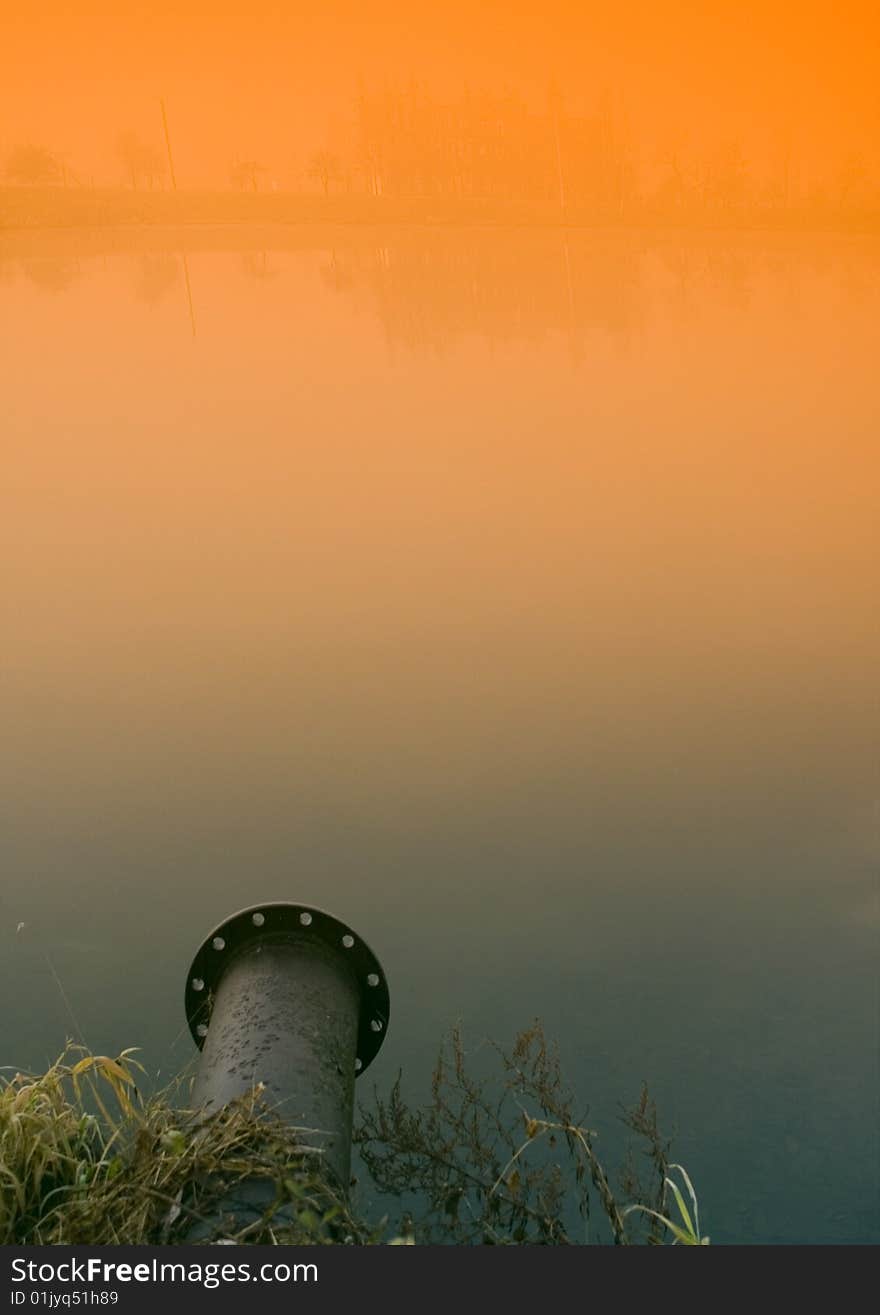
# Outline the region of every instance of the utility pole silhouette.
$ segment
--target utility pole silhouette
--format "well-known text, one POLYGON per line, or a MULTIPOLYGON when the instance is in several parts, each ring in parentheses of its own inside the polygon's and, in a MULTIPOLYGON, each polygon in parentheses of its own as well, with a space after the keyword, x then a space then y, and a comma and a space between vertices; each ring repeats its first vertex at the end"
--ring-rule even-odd
MULTIPOLYGON (((164 98, 160 98, 160 103, 165 141, 173 190, 176 194, 178 190, 166 109, 164 98)), ((196 338, 196 325, 186 251, 181 251, 185 278, 185 283, 193 338, 196 338)))
POLYGON ((168 123, 165 103, 164 99, 160 99, 160 104, 162 116, 164 134, 169 164, 172 187, 175 192, 177 191, 177 185, 172 152, 168 123))

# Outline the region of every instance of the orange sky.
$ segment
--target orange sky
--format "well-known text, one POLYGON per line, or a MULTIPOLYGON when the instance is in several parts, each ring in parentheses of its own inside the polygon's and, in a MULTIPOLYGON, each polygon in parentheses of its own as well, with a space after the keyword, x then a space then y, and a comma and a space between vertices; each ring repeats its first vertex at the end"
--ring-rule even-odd
POLYGON ((25 5, 2 0, 2 48, 0 52, 0 153, 19 141, 36 141, 67 152, 71 166, 113 182, 120 173, 113 142, 126 127, 157 140, 160 132, 158 97, 167 97, 182 182, 225 182, 231 156, 256 154, 282 173, 321 141, 328 118, 349 113, 359 75, 371 86, 414 77, 437 91, 511 86, 543 102, 550 78, 558 80, 572 109, 590 109, 603 88, 611 89, 626 112, 644 156, 651 158, 668 145, 697 149, 707 140, 737 139, 752 160, 767 157, 789 133, 807 169, 820 171, 857 152, 874 166, 880 107, 877 76, 880 27, 877 5, 856 0, 840 4, 665 0, 595 5, 564 0, 537 2, 413 4, 400 0, 324 0, 320 5, 282 4, 275 0, 207 4, 200 0, 153 0, 122 5, 104 0, 36 0, 25 5))

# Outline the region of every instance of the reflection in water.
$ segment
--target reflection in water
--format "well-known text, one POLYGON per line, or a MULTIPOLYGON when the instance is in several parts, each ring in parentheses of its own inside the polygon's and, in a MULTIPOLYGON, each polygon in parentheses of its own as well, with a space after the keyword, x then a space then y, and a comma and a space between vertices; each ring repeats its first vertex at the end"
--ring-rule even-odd
POLYGON ((180 281, 180 270, 179 259, 176 255, 166 252, 145 252, 138 259, 138 268, 134 294, 142 301, 149 305, 154 305, 163 299, 180 281))
POLYGON ((330 253, 328 261, 321 265, 320 271, 322 278, 328 287, 337 292, 346 292, 352 289, 355 281, 350 269, 345 262, 339 255, 334 246, 330 253))
POLYGON ((443 1028, 460 1015, 472 1035, 508 1035, 537 1013, 560 1041, 574 1080, 613 1143, 613 1110, 648 1078, 707 1207, 712 1240, 876 1240, 876 948, 870 771, 876 738, 875 340, 880 257, 870 241, 500 230, 305 230, 181 230, 3 237, 0 345, 8 371, 0 543, 5 561, 0 826, 3 841, 0 991, 27 991, 28 1013, 8 1020, 5 1062, 33 1064, 56 1052, 71 1024, 57 985, 14 927, 35 925, 85 1033, 100 1051, 142 1043, 150 1065, 177 1066, 189 1052, 180 1012, 181 972, 210 925, 259 898, 292 898, 327 906, 362 929, 387 966, 395 1003, 380 1084, 402 1064, 417 1084, 443 1028), (64 297, 43 297, 26 271, 37 262, 76 270, 64 297), (181 288, 185 254, 200 324, 193 339, 181 288))
POLYGON ((244 251, 241 256, 241 260, 243 272, 250 278, 257 280, 276 277, 278 271, 271 266, 268 253, 264 250, 260 252, 244 251))
POLYGON ((565 332, 575 342, 595 327, 626 336, 636 327, 642 306, 640 252, 625 241, 576 241, 553 231, 533 238, 494 233, 463 236, 445 234, 401 233, 385 244, 342 251, 335 249, 326 275, 328 283, 378 312, 390 344, 440 352, 465 335, 477 333, 499 344, 515 340, 536 341, 548 332, 565 332))
MULTIPOLYGON (((536 341, 551 332, 565 334, 574 345, 594 330, 626 338, 638 332, 647 311, 661 301, 666 315, 687 316, 701 298, 746 311, 751 307, 750 288, 773 286, 795 312, 804 275, 832 280, 849 301, 862 303, 876 295, 877 277, 874 239, 758 238, 743 235, 662 233, 640 237, 575 229, 520 230, 427 228, 387 230, 378 240, 369 229, 331 232, 304 229, 296 242, 285 229, 260 230, 254 243, 247 230, 188 230, 174 236, 177 252, 238 251, 243 274, 256 282, 285 276, 285 264, 296 251, 321 253, 320 276, 326 286, 380 317, 388 342, 417 350, 444 351, 461 337, 476 334, 494 342, 536 341)), ((82 236, 55 238, 55 255, 46 250, 45 239, 12 233, 0 247, 0 278, 13 281, 17 269, 39 285, 59 291, 70 287, 83 270, 82 236), (17 255, 9 248, 17 240, 24 250, 17 255)), ((148 303, 159 301, 178 281, 178 256, 146 231, 118 230, 114 242, 125 250, 140 238, 150 244, 137 255, 136 295, 148 303)), ((100 244, 89 255, 106 269, 107 251, 99 235, 89 235, 100 244)))
POLYGON ((22 274, 35 286, 45 291, 55 293, 67 291, 80 276, 82 271, 78 261, 61 258, 54 258, 50 257, 25 259, 21 263, 22 274))

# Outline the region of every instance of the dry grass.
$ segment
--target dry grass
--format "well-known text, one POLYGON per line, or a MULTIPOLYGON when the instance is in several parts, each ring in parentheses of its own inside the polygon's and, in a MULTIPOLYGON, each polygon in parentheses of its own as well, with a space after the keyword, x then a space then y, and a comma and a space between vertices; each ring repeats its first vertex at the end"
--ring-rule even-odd
POLYGON ((503 1245, 661 1244, 676 1228, 666 1217, 670 1142, 659 1130, 655 1106, 644 1087, 638 1105, 619 1114, 630 1144, 624 1162, 614 1170, 600 1151, 600 1135, 586 1124, 586 1111, 576 1115, 573 1096, 564 1080, 556 1047, 548 1041, 539 1020, 516 1036, 510 1049, 486 1042, 469 1052, 460 1029, 454 1028, 435 1065, 429 1104, 420 1107, 407 1104, 399 1078, 386 1098, 376 1094, 373 1106, 364 1110, 354 1136, 373 1181, 393 1201, 412 1201, 414 1237, 421 1242, 503 1245))
POLYGON ((144 1101, 137 1092, 140 1067, 129 1050, 115 1059, 91 1055, 71 1046, 42 1076, 17 1074, 0 1085, 0 1244, 154 1244, 186 1241, 197 1227, 200 1241, 225 1240, 256 1243, 362 1244, 376 1239, 352 1217, 343 1196, 314 1172, 314 1163, 297 1143, 296 1134, 262 1106, 259 1091, 196 1125, 191 1112, 178 1107, 179 1085, 144 1101), (223 1205, 243 1182, 259 1185, 265 1205, 246 1227, 232 1231, 222 1216, 223 1205))
POLYGON ((402 1214, 398 1237, 385 1237, 385 1220, 373 1227, 356 1218, 346 1194, 320 1173, 320 1157, 266 1106, 259 1089, 206 1120, 188 1108, 189 1090, 183 1079, 148 1099, 138 1092, 143 1070, 129 1050, 112 1059, 72 1045, 44 1074, 0 1078, 0 1244, 168 1244, 190 1242, 346 1245, 421 1243, 516 1245, 559 1245, 609 1241, 619 1245, 709 1241, 700 1234, 695 1193, 685 1172, 668 1161, 669 1143, 658 1130, 655 1108, 645 1089, 636 1108, 622 1112, 623 1123, 635 1140, 621 1172, 613 1176, 597 1152, 597 1135, 574 1112, 555 1053, 538 1022, 517 1036, 510 1051, 490 1044, 497 1072, 476 1078, 458 1029, 440 1053, 427 1106, 407 1106, 398 1079, 388 1096, 362 1108, 354 1139, 375 1185, 402 1214), (691 1199, 691 1214, 670 1171, 679 1171, 691 1199))

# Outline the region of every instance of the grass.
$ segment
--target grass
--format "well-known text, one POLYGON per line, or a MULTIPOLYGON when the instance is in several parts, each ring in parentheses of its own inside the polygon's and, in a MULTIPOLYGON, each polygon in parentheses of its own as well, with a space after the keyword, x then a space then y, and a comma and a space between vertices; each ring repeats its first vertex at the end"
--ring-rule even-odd
POLYGON ((690 1197, 693 1214, 688 1210, 680 1187, 670 1175, 665 1177, 665 1185, 672 1194, 677 1208, 679 1219, 677 1223, 665 1214, 639 1203, 629 1206, 624 1214, 639 1211, 657 1220, 665 1226, 673 1236, 673 1245, 679 1243, 685 1245, 710 1245, 710 1237, 702 1235, 700 1229, 698 1200, 690 1178, 683 1166, 671 1163, 669 1170, 678 1172, 690 1197))
POLYGON ((415 1221, 404 1211, 398 1236, 386 1237, 386 1220, 372 1226, 356 1215, 346 1193, 320 1173, 320 1159, 267 1106, 259 1088, 207 1119, 187 1107, 189 1089, 182 1079, 147 1099, 138 1090, 144 1071, 131 1049, 112 1059, 72 1044, 44 1074, 0 1077, 0 1245, 156 1245, 198 1241, 274 1244, 581 1244, 603 1238, 591 1230, 592 1202, 598 1207, 609 1240, 617 1244, 709 1244, 701 1233, 696 1195, 687 1171, 667 1159, 668 1142, 659 1134, 654 1106, 644 1088, 640 1104, 621 1118, 646 1157, 651 1181, 642 1183, 632 1161, 623 1169, 617 1189, 596 1151, 597 1134, 573 1116, 554 1052, 538 1023, 518 1035, 512 1051, 492 1048, 501 1064, 501 1081, 471 1076, 459 1031, 453 1032, 450 1057, 444 1047, 433 1076, 431 1104, 422 1108, 404 1104, 398 1079, 388 1097, 363 1110, 353 1135, 375 1186, 398 1207, 407 1199, 422 1211, 415 1221))
POLYGON ((16 1074, 0 1084, 0 1244, 162 1244, 189 1241, 192 1228, 201 1229, 200 1241, 223 1240, 257 1243, 364 1244, 376 1238, 353 1218, 343 1197, 315 1173, 293 1130, 262 1108, 259 1091, 196 1125, 189 1111, 179 1107, 180 1083, 145 1101, 139 1096, 138 1079, 142 1071, 130 1050, 114 1059, 71 1046, 42 1076, 16 1074), (262 1184, 265 1206, 246 1227, 235 1227, 222 1217, 223 1205, 243 1182, 262 1184))
POLYGON ((615 1164, 598 1131, 586 1125, 588 1110, 579 1104, 564 1078, 557 1049, 546 1037, 539 1019, 516 1036, 510 1049, 491 1042, 468 1048, 461 1030, 454 1027, 435 1064, 429 1103, 415 1106, 406 1102, 399 1077, 388 1094, 362 1109, 354 1137, 372 1180, 391 1202, 412 1201, 416 1241, 465 1245, 656 1245, 679 1235, 666 1213, 669 1190, 669 1141, 659 1129, 655 1104, 644 1086, 636 1106, 619 1110, 618 1120, 627 1140, 623 1162, 615 1164))

